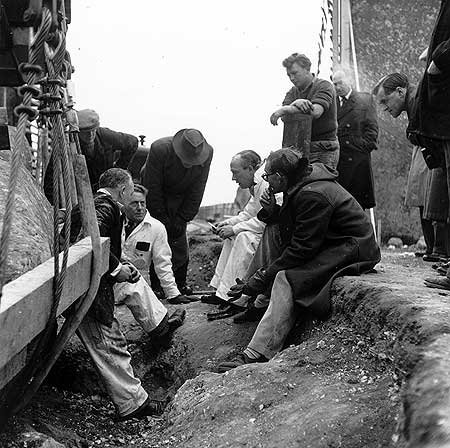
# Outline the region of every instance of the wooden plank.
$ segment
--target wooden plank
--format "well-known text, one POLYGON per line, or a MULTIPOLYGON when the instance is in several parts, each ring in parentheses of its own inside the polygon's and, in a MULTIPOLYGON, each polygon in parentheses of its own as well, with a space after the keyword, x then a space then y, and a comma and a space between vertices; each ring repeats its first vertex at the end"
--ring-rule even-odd
POLYGON ((0 391, 21 371, 26 364, 27 356, 27 347, 21 350, 18 354, 14 355, 6 364, 6 365, 0 368, 0 391))
MULTIPOLYGON (((17 354, 45 328, 53 299, 53 281, 54 259, 52 258, 4 286, 2 301, 0 305, 0 370, 4 367, 13 356, 17 354)), ((59 315, 88 290, 90 281, 92 255, 90 237, 82 240, 70 248, 66 278, 57 314, 59 315)), ((109 238, 102 238, 102 274, 107 271, 109 263, 109 238)))

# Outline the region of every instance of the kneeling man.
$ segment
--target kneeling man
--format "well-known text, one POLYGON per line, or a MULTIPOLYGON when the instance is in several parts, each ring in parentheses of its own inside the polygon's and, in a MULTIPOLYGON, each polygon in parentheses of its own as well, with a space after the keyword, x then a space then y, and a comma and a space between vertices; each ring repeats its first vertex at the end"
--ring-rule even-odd
POLYGON ((285 340, 301 313, 306 310, 323 319, 329 316, 331 308, 329 289, 333 280, 337 275, 355 275, 371 270, 380 259, 380 250, 375 240, 372 227, 365 213, 357 202, 336 180, 337 174, 321 163, 310 165, 308 159, 292 149, 282 149, 270 154, 266 162, 264 175, 271 187, 270 193, 264 194, 261 203, 263 208, 257 215, 264 223, 278 225, 282 244, 280 255, 268 265, 261 268, 240 288, 242 293, 253 296, 269 291, 270 303, 247 349, 233 361, 222 363, 218 369, 222 372, 243 364, 267 361, 283 348, 285 340), (281 207, 276 204, 274 193, 283 192, 283 203, 281 207))
POLYGON ((268 183, 262 179, 261 174, 265 171, 261 165, 261 158, 257 153, 251 150, 245 150, 236 154, 232 159, 230 165, 233 180, 243 189, 249 189, 251 197, 244 209, 239 214, 221 222, 217 226, 219 235, 224 241, 222 249, 216 268, 214 276, 209 284, 216 289, 215 297, 203 297, 202 301, 209 303, 226 303, 229 299, 227 294, 231 286, 235 284, 235 279, 243 277, 259 243, 266 224, 257 218, 257 214, 261 208, 260 201, 261 195, 268 187, 268 183))

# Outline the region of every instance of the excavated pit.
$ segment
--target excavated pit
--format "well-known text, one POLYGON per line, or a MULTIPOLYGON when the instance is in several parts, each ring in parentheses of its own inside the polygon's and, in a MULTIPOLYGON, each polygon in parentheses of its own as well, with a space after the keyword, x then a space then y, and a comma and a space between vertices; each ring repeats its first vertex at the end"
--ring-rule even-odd
MULTIPOLYGON (((112 421, 114 412, 99 383, 91 363, 80 344, 74 339, 49 380, 53 385, 56 377, 59 389, 45 388, 46 397, 36 396, 35 408, 42 419, 64 425, 65 430, 75 432, 86 444, 72 445, 57 432, 55 438, 66 446, 207 447, 425 447, 450 447, 448 436, 450 408, 450 357, 449 348, 450 310, 447 293, 424 288, 421 278, 430 274, 429 269, 409 254, 385 254, 376 274, 338 279, 333 286, 334 316, 327 322, 307 322, 295 330, 289 341, 290 346, 268 363, 244 366, 223 375, 215 373, 217 364, 232 357, 247 345, 256 325, 235 325, 230 319, 208 322, 204 314, 215 307, 195 302, 186 306, 187 314, 185 324, 176 331, 168 347, 155 347, 145 336, 126 308, 119 306, 118 313, 129 342, 137 375, 155 398, 171 397, 171 403, 163 418, 117 424, 112 421), (61 392, 62 387, 82 394, 61 392), (70 407, 70 419, 64 410, 70 407)), ((214 265, 220 242, 197 236, 192 245, 191 279, 203 289, 214 265)), ((37 416, 29 410, 22 417, 37 416)))

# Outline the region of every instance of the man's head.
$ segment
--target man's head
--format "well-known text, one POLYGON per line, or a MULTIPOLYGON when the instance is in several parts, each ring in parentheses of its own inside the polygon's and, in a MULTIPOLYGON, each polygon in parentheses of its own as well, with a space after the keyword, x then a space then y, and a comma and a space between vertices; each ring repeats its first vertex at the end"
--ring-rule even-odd
POLYGON ((120 168, 110 168, 101 175, 99 179, 99 187, 107 190, 110 192, 113 199, 123 205, 127 205, 130 200, 134 189, 134 186, 131 175, 128 171, 120 168))
POLYGON ((251 150, 245 150, 236 154, 232 159, 230 165, 230 169, 232 173, 232 180, 236 182, 243 189, 247 189, 254 185, 254 175, 257 170, 261 164, 261 159, 259 155, 255 152, 251 150))
POLYGON ((297 53, 294 53, 284 60, 282 64, 286 69, 287 75, 294 86, 301 90, 305 89, 311 81, 313 75, 310 73, 311 63, 310 59, 306 55, 297 53))
POLYGON ((312 168, 307 157, 306 157, 300 152, 291 148, 283 148, 270 154, 266 161, 264 178, 269 184, 273 192, 274 193, 285 192, 292 186, 299 182, 305 177, 310 174, 312 168))
POLYGON ((125 205, 124 210, 129 221, 133 223, 138 224, 144 220, 147 211, 146 208, 146 198, 148 191, 146 188, 139 184, 135 183, 134 186, 134 190, 132 194, 129 202, 125 205))
POLYGON ((407 108, 406 100, 409 83, 407 76, 400 73, 392 73, 384 77, 377 83, 372 92, 376 99, 378 105, 382 106, 383 110, 389 112, 392 117, 396 118, 407 108))
POLYGON ((196 165, 203 165, 210 156, 213 150, 211 146, 206 141, 201 132, 195 129, 183 129, 178 131, 173 138, 173 147, 177 156, 181 161, 184 167, 189 168, 196 165))
POLYGON ((339 97, 344 97, 348 94, 351 89, 351 84, 349 78, 343 70, 337 70, 333 75, 333 76, 332 80, 335 87, 336 93, 339 97))
POLYGON ((79 129, 79 138, 83 154, 92 157, 94 152, 94 143, 96 132, 98 128, 100 123, 99 119, 99 115, 94 110, 90 109, 84 109, 77 112, 78 123, 79 129))

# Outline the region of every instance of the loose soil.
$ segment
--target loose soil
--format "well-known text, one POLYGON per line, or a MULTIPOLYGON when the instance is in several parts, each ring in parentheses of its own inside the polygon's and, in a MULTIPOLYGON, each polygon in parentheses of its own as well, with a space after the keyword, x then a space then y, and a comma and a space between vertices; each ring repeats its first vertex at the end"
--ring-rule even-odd
MULTIPOLYGON (((373 418, 367 418, 366 433, 355 436, 335 427, 336 443, 323 446, 343 447, 392 446, 399 441, 400 390, 404 372, 397 370, 391 354, 392 336, 389 332, 377 338, 376 343, 364 334, 358 334, 342 316, 336 315, 328 321, 298 328, 288 342, 294 345, 304 341, 301 346, 302 358, 305 374, 333 378, 346 386, 341 392, 345 399, 360 398, 370 406, 380 410, 373 418)), ((0 447, 14 448, 32 446, 25 433, 33 430, 47 434, 67 447, 184 447, 180 437, 171 435, 166 416, 122 423, 114 422, 114 408, 99 387, 98 392, 89 395, 58 389, 48 382, 41 389, 27 409, 12 419, 5 432, 0 435, 0 447)), ((181 351, 187 356, 194 356, 196 361, 178 370, 177 375, 164 377, 164 372, 160 372, 158 388, 151 387, 151 377, 143 378, 144 387, 155 392, 160 397, 169 391, 171 397, 184 380, 194 377, 202 370, 214 371, 217 363, 224 359, 230 359, 245 345, 253 331, 255 325, 241 326, 232 323, 230 319, 208 323, 209 327, 205 327, 205 312, 215 308, 210 305, 195 303, 187 306, 187 322, 177 332, 185 331, 185 337, 195 338, 196 346, 181 351)), ((215 237, 194 235, 191 239, 191 259, 189 273, 190 282, 197 291, 207 289, 222 243, 215 237)), ((384 263, 399 264, 416 269, 421 276, 430 272, 423 263, 409 252, 387 252, 378 269, 384 269, 384 263)), ((160 351, 169 353, 175 348, 159 347, 160 351)), ((301 377, 290 385, 294 388, 303 381, 301 377)), ((131 343, 131 352, 140 342, 134 339, 131 343)), ((177 333, 171 344, 177 344, 177 333)), ((172 372, 175 366, 168 366, 172 372)))

